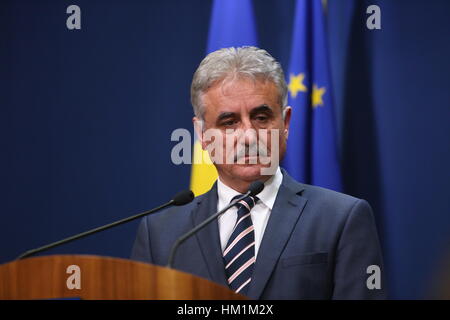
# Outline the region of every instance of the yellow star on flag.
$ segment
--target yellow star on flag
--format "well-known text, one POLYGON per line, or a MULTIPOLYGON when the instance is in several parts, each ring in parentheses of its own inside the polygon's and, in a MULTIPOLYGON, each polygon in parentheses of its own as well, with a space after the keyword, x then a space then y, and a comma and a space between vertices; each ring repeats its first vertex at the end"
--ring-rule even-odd
POLYGON ((319 106, 323 106, 324 102, 323 101, 323 95, 324 95, 326 91, 325 87, 319 88, 318 88, 316 84, 314 84, 311 96, 311 99, 312 107, 315 108, 319 106))
POLYGON ((296 98, 297 94, 299 91, 303 92, 307 92, 307 88, 303 83, 305 77, 305 73, 301 73, 296 76, 293 74, 290 75, 290 79, 288 87, 290 93, 292 98, 296 98))

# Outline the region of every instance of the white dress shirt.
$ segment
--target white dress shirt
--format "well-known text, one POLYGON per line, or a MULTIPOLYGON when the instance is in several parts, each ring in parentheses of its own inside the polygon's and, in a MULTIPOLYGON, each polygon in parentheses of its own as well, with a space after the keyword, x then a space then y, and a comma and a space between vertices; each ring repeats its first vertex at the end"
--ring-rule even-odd
MULTIPOLYGON (((258 250, 272 209, 280 186, 283 178, 280 168, 278 167, 275 175, 265 182, 265 187, 257 196, 260 200, 252 209, 250 212, 252 221, 254 226, 255 244, 255 257, 257 257, 258 250)), ((218 222, 222 252, 224 251, 237 219, 237 208, 233 207, 227 211, 218 218, 218 222)), ((218 198, 218 202, 217 211, 229 204, 232 199, 240 193, 224 184, 219 178, 217 182, 218 198)))

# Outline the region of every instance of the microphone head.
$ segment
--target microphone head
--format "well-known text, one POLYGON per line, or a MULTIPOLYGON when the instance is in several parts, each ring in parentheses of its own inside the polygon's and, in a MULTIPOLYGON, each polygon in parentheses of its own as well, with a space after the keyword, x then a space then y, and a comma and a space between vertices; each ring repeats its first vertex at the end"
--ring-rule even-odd
POLYGON ((195 197, 193 192, 190 190, 183 190, 175 195, 172 200, 173 201, 173 205, 179 206, 187 204, 191 202, 194 198, 195 197))
POLYGON ((260 181, 257 180, 257 181, 252 182, 249 187, 248 191, 250 192, 250 196, 255 196, 261 192, 264 188, 264 183, 260 181))

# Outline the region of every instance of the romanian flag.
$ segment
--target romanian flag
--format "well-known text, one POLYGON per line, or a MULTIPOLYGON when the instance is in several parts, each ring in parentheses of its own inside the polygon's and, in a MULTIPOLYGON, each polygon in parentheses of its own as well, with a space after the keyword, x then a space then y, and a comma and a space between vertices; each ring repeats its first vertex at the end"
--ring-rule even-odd
POLYGON ((321 0, 297 0, 292 43, 290 63, 287 75, 289 95, 288 101, 292 109, 292 115, 288 141, 288 146, 283 165, 294 178, 304 183, 316 185, 342 192, 342 182, 338 154, 331 82, 326 41, 324 11, 321 0))
MULTIPOLYGON (((213 4, 210 25, 207 53, 209 53, 225 47, 252 46, 257 46, 255 22, 251 0, 215 0, 213 4)), ((207 151, 202 150, 200 142, 197 139, 193 148, 193 160, 191 176, 191 189, 197 197, 198 196, 208 191, 216 180, 218 176, 217 172, 209 157, 207 151)))

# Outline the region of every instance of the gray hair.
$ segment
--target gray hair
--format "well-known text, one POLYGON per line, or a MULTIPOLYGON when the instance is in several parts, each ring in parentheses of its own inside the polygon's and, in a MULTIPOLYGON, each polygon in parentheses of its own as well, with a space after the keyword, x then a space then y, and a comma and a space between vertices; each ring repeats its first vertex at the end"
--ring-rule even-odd
POLYGON ((202 101, 202 97, 205 92, 215 84, 223 80, 228 77, 246 77, 255 80, 271 80, 276 86, 279 93, 279 101, 283 110, 287 103, 287 87, 283 71, 280 64, 265 50, 251 46, 237 47, 233 47, 220 49, 209 54, 205 57, 194 74, 191 86, 191 102, 193 106, 196 117, 203 119, 205 109, 202 101))

